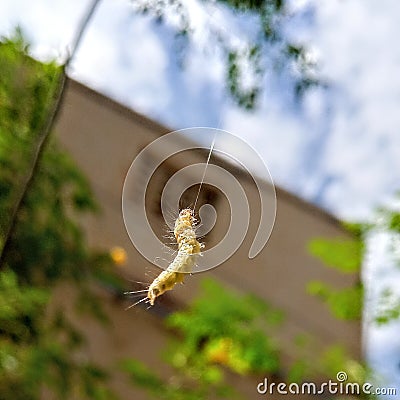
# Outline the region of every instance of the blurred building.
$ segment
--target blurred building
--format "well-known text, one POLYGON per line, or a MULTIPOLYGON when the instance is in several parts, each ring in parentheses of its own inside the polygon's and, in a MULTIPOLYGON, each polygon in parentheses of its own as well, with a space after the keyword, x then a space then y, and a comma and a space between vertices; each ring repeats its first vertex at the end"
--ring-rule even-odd
MULTIPOLYGON (((255 259, 249 260, 247 255, 251 240, 257 228, 259 201, 257 189, 251 177, 225 161, 214 157, 213 162, 233 172, 246 192, 253 214, 248 236, 237 252, 221 266, 200 274, 195 274, 160 299, 156 307, 148 310, 138 307, 125 312, 126 304, 116 301, 112 294, 100 288, 105 307, 112 321, 111 329, 104 329, 96 321, 77 321, 90 337, 88 355, 103 365, 111 365, 121 358, 130 356, 143 361, 160 373, 168 376, 168 367, 160 363, 159 354, 171 333, 162 324, 162 316, 174 310, 184 308, 186 303, 198 293, 198 284, 204 274, 215 278, 238 291, 254 293, 285 313, 286 318, 279 339, 284 345, 283 363, 288 366, 297 350, 294 339, 306 333, 316 338, 313 347, 316 356, 330 345, 341 344, 347 348, 350 356, 360 359, 360 323, 336 320, 323 303, 306 292, 306 284, 313 280, 322 280, 339 289, 350 286, 360 278, 350 274, 343 275, 325 266, 307 253, 307 243, 314 237, 344 237, 348 235, 334 217, 278 187, 276 191, 278 208, 276 222, 269 242, 255 259)), ((74 81, 69 81, 66 97, 56 130, 62 145, 68 150, 89 179, 102 211, 98 216, 89 216, 83 222, 90 244, 107 250, 118 245, 127 251, 127 262, 119 271, 127 278, 127 291, 133 286, 129 280, 150 281, 161 271, 141 257, 132 244, 125 229, 121 209, 121 195, 125 176, 132 161, 147 144, 170 130, 128 109, 74 81)), ((184 165, 205 161, 205 152, 195 152, 167 161, 157 171, 149 186, 148 205, 149 219, 159 237, 166 233, 159 206, 161 191, 167 179, 184 165)), ((200 203, 208 202, 214 205, 218 214, 218 223, 204 242, 218 242, 229 222, 229 210, 227 201, 216 189, 206 185, 201 193, 200 203)), ((143 392, 132 389, 123 376, 116 373, 113 384, 125 399, 145 399, 143 392)), ((262 398, 257 394, 255 379, 231 377, 237 388, 248 398, 262 398)), ((165 250, 160 249, 159 257, 172 258, 165 250)), ((71 288, 63 288, 59 296, 63 302, 63 291, 71 288)), ((193 199, 193 191, 184 194, 193 199)))

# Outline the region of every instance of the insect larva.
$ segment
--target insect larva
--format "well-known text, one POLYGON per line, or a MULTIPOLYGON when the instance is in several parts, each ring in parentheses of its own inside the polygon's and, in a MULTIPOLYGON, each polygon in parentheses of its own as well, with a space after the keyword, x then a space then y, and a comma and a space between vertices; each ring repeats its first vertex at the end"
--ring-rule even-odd
POLYGON ((161 272, 159 276, 155 278, 148 288, 147 297, 151 305, 154 305, 155 299, 167 291, 173 289, 175 284, 183 282, 186 273, 191 272, 194 265, 203 245, 197 241, 194 229, 195 218, 191 209, 187 208, 180 211, 179 215, 175 223, 174 232, 175 237, 178 244, 178 252, 175 258, 165 271, 161 272))
POLYGON ((128 307, 128 309, 144 301, 148 302, 154 306, 155 299, 167 291, 172 290, 175 284, 184 282, 185 274, 190 273, 195 265, 196 259, 204 245, 198 242, 194 229, 195 218, 191 209, 189 208, 182 210, 175 222, 174 233, 178 246, 178 252, 175 258, 170 264, 167 269, 159 274, 149 286, 148 289, 129 292, 125 292, 125 294, 138 294, 147 292, 147 296, 141 299, 128 307))

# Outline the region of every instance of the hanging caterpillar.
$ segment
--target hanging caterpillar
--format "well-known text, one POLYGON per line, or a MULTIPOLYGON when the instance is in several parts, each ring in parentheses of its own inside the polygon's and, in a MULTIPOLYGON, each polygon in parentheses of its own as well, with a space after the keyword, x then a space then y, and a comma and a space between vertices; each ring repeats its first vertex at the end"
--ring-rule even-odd
MULTIPOLYGON (((178 246, 178 252, 175 258, 170 264, 167 269, 161 272, 143 293, 147 291, 147 296, 137 302, 129 307, 130 308, 143 301, 147 300, 153 306, 156 299, 168 290, 172 290, 175 284, 184 282, 185 273, 190 273, 195 265, 196 259, 204 245, 198 242, 194 229, 195 219, 193 210, 187 208, 180 211, 179 215, 175 222, 174 233, 178 246)), ((130 293, 139 293, 137 292, 127 292, 130 293)))

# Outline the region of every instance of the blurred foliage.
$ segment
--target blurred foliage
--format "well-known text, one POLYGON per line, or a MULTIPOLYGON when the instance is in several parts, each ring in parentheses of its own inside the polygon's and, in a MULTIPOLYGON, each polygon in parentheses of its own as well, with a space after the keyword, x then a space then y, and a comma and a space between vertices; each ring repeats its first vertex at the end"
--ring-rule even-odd
MULTIPOLYGON (((203 279, 202 284, 202 294, 192 303, 187 311, 175 313, 167 319, 167 326, 177 330, 183 335, 185 341, 179 341, 179 348, 176 353, 179 360, 184 360, 189 364, 199 358, 199 350, 201 351, 204 361, 222 365, 229 368, 235 372, 243 374, 265 372, 272 373, 279 369, 278 347, 267 334, 273 328, 278 326, 284 320, 281 312, 274 309, 263 301, 251 294, 241 295, 226 289, 218 283, 210 279, 203 279)), ((187 367, 186 363, 183 367, 187 367)))
MULTIPOLYGON (((352 238, 348 239, 337 239, 315 238, 309 242, 308 247, 309 253, 318 258, 326 265, 345 273, 359 273, 366 248, 366 243, 369 235, 378 232, 385 232, 392 244, 388 251, 386 262, 393 262, 400 266, 399 248, 400 238, 400 211, 394 205, 388 205, 378 209, 373 220, 367 223, 342 223, 352 238)), ((315 281, 308 284, 307 291, 311 294, 317 296, 327 303, 334 316, 342 319, 362 319, 363 293, 362 285, 358 281, 353 287, 340 290, 335 290, 325 283, 315 281)), ((387 324, 400 318, 400 296, 396 295, 391 289, 387 288, 380 293, 376 310, 371 310, 376 323, 380 325, 387 324)))
POLYGON ((323 375, 333 380, 338 371, 346 371, 352 382, 365 382, 366 368, 360 363, 349 358, 345 349, 339 345, 329 346, 315 354, 316 340, 308 332, 298 336, 294 341, 290 356, 294 359, 289 370, 285 372, 281 365, 280 356, 284 349, 278 339, 284 319, 282 312, 273 308, 259 298, 246 294, 239 294, 210 279, 204 279, 201 283, 202 290, 185 311, 176 312, 167 317, 165 322, 167 327, 173 330, 174 338, 164 352, 163 357, 173 369, 173 373, 167 381, 153 369, 138 361, 129 359, 121 363, 122 370, 126 372, 134 384, 144 389, 152 398, 168 400, 201 400, 211 398, 240 398, 239 393, 235 392, 226 382, 227 371, 238 376, 267 377, 271 381, 300 383, 312 379, 320 380, 323 375))
MULTIPOLYGON (((329 348, 327 351, 322 354, 321 361, 321 367, 328 372, 328 376, 335 377, 339 371, 345 371, 347 375, 347 382, 358 383, 361 385, 368 381, 371 371, 365 366, 356 361, 349 359, 347 352, 343 347, 344 346, 336 345, 329 348)), ((372 396, 364 396, 361 394, 360 398, 375 398, 372 396)))
POLYGON ((388 227, 390 230, 400 234, 400 211, 388 210, 388 215, 389 219, 388 223, 388 227))
POLYGON ((263 301, 252 295, 242 295, 227 289, 211 279, 204 279, 202 283, 201 295, 190 304, 187 310, 171 314, 166 320, 166 326, 176 331, 178 338, 171 342, 164 355, 169 364, 174 368, 175 376, 165 383, 156 373, 137 361, 127 360, 123 363, 123 368, 135 383, 145 389, 155 398, 169 399, 204 399, 214 396, 218 398, 233 397, 232 389, 225 383, 224 369, 240 375, 270 375, 277 372, 280 368, 278 343, 274 342, 271 337, 283 320, 282 312, 274 309, 263 301))
MULTIPOLYGON (((285 381, 301 384, 303 382, 321 382, 324 376, 326 380, 331 380, 335 382, 338 372, 343 371, 347 374, 347 382, 358 383, 361 387, 370 377, 371 370, 363 363, 350 357, 346 348, 343 344, 333 344, 319 351, 317 358, 310 359, 310 354, 315 353, 315 343, 312 337, 307 337, 304 346, 304 357, 297 360, 293 365, 285 381)), ((374 397, 361 394, 357 397, 372 399, 374 397)))
MULTIPOLYGON (((342 273, 351 274, 359 274, 365 249, 363 235, 367 228, 367 224, 349 223, 343 223, 343 226, 349 234, 350 238, 314 238, 308 244, 308 250, 310 254, 319 259, 327 266, 334 268, 342 273)), ((327 304, 331 312, 336 318, 344 320, 360 320, 362 316, 363 300, 363 288, 358 278, 353 287, 341 289, 336 289, 327 283, 318 281, 309 282, 307 286, 307 292, 312 295, 316 296, 327 304)))
POLYGON ((329 239, 317 238, 310 241, 308 249, 311 254, 323 261, 325 265, 335 268, 342 272, 349 273, 355 273, 360 270, 364 246, 362 240, 350 239, 329 239))
MULTIPOLYGON (((338 289, 326 282, 312 281, 308 283, 306 289, 308 293, 322 300, 328 307, 332 315, 340 320, 361 322, 363 311, 364 289, 359 277, 365 250, 364 235, 368 228, 368 224, 343 222, 342 226, 348 232, 349 238, 314 238, 308 244, 309 253, 320 260, 328 267, 336 269, 339 273, 356 275, 355 283, 349 287, 338 289)), ((367 366, 349 357, 347 350, 341 345, 333 345, 322 354, 319 363, 318 369, 325 372, 328 377, 335 377, 339 371, 345 371, 348 377, 346 381, 363 384, 371 377, 371 372, 367 366)), ((361 399, 370 397, 361 395, 361 399)))
POLYGON ((294 341, 296 347, 292 349, 291 356, 295 356, 295 361, 290 365, 285 382, 294 382, 299 384, 303 382, 321 382, 322 378, 334 380, 338 371, 345 371, 348 375, 348 381, 363 383, 367 381, 366 377, 370 373, 369 369, 364 362, 349 356, 349 351, 343 343, 339 342, 320 348, 321 344, 318 339, 309 333, 304 333, 297 336, 294 341))
POLYGON ((331 312, 336 318, 344 320, 360 320, 362 316, 363 294, 363 289, 361 284, 358 284, 353 287, 335 290, 325 283, 318 281, 311 281, 307 287, 308 293, 316 296, 323 300, 329 307, 331 312))
POLYGON ((258 46, 254 46, 244 51, 229 51, 227 58, 227 68, 226 77, 230 93, 235 102, 242 107, 249 110, 254 108, 261 89, 258 85, 254 84, 245 86, 241 85, 242 75, 241 77, 242 71, 241 63, 246 59, 253 68, 253 73, 256 78, 262 79, 262 71, 260 63, 260 49, 258 46))
MULTIPOLYGON (((385 262, 395 264, 399 269, 400 265, 400 211, 399 207, 400 193, 398 191, 391 205, 379 208, 377 212, 377 222, 369 228, 372 232, 376 231, 385 232, 390 243, 386 256, 385 262)), ((389 323, 400 320, 400 296, 398 291, 390 288, 384 288, 381 292, 377 308, 374 312, 374 320, 379 325, 389 324, 389 323)))
MULTIPOLYGON (((81 357, 85 339, 75 327, 68 321, 62 308, 48 307, 52 300, 52 288, 58 283, 66 279, 72 280, 78 291, 81 308, 90 309, 90 314, 102 315, 98 300, 91 290, 91 281, 99 270, 104 276, 110 267, 110 259, 107 255, 97 254, 87 248, 83 234, 77 222, 77 217, 85 212, 97 210, 88 183, 69 157, 63 152, 52 137, 46 148, 29 191, 17 213, 17 219, 0 272, 0 399, 40 399, 44 390, 53 392, 55 398, 94 399, 114 399, 105 382, 107 373, 81 357)), ((29 47, 18 28, 12 38, 2 38, 0 46, 0 240, 3 245, 11 223, 11 216, 21 189, 26 182, 48 112, 52 104, 55 88, 62 69, 54 63, 40 63, 29 57, 29 47)))
POLYGON ((393 290, 387 288, 382 291, 380 296, 380 300, 375 315, 375 321, 378 325, 382 325, 390 323, 391 321, 395 321, 400 319, 400 296, 393 293, 393 290))
MULTIPOLYGON (((345 240, 317 238, 309 242, 308 251, 327 265, 336 269, 343 273, 355 273, 360 274, 361 267, 367 247, 367 243, 374 234, 383 232, 392 244, 386 249, 384 262, 389 264, 393 261, 400 265, 399 245, 400 241, 400 213, 392 201, 392 205, 385 206, 378 209, 375 216, 367 223, 343 223, 344 227, 353 238, 345 240)), ((324 282, 314 281, 307 284, 307 289, 310 294, 317 296, 327 303, 333 315, 340 319, 361 321, 363 310, 364 290, 360 281, 356 281, 353 286, 343 289, 334 289, 324 282)), ((325 368, 333 374, 339 370, 346 371, 349 377, 348 381, 362 384, 366 382, 379 382, 381 378, 368 367, 349 359, 345 350, 338 346, 330 349, 322 359, 325 368)), ((391 289, 387 288, 378 294, 378 303, 374 309, 368 309, 367 315, 372 315, 375 323, 379 325, 385 325, 400 319, 400 296, 391 289)), ((365 395, 364 398, 377 398, 373 395, 365 395)), ((373 241, 368 244, 373 246, 373 241)), ((368 324, 372 320, 367 320, 368 324)), ((396 195, 400 197, 400 193, 396 195)))
POLYGON ((121 368, 130 376, 131 380, 135 385, 144 389, 152 398, 166 400, 202 400, 210 398, 227 398, 231 399, 237 397, 236 392, 229 386, 220 382, 220 376, 215 368, 209 366, 207 376, 197 376, 196 380, 189 381, 184 380, 182 376, 175 376, 166 381, 161 378, 151 369, 147 367, 142 363, 133 359, 127 359, 121 363, 121 368))
POLYGON ((3 39, 0 45, 0 69, 1 73, 0 88, 0 105, 1 109, 0 132, 0 170, 1 174, 0 187, 0 236, 3 240, 6 229, 10 223, 11 212, 18 195, 18 185, 24 178, 34 151, 33 147, 38 137, 40 128, 51 97, 49 90, 57 79, 59 70, 55 64, 49 63, 39 67, 35 61, 25 56, 28 47, 23 38, 21 32, 17 28, 13 40, 3 39))
POLYGON ((44 387, 51 391, 60 399, 72 398, 103 399, 115 398, 104 384, 105 372, 87 361, 79 361, 72 355, 78 350, 84 339, 80 335, 65 319, 61 312, 52 323, 46 323, 46 310, 47 304, 51 299, 51 294, 49 290, 19 284, 15 273, 10 270, 3 270, 0 274, 0 398, 14 400, 41 399, 44 387), (63 335, 67 338, 64 342, 59 338, 63 335))
MULTIPOLYGON (((209 49, 217 50, 225 61, 225 68, 226 88, 235 103, 247 110, 253 109, 257 106, 260 95, 265 89, 265 74, 275 74, 276 78, 284 77, 286 83, 292 82, 293 93, 296 99, 300 100, 303 95, 309 88, 318 86, 323 87, 328 86, 317 74, 315 63, 306 45, 290 37, 287 27, 294 18, 295 11, 291 9, 289 0, 220 0, 216 2, 209 0, 203 0, 198 3, 209 16, 204 24, 202 33, 209 36, 208 45, 209 49), (224 28, 220 22, 214 21, 213 8, 217 5, 224 11, 230 11, 231 16, 239 16, 243 19, 247 18, 253 34, 248 38, 243 35, 238 37, 229 29, 224 28)), ((139 0, 131 3, 139 13, 152 15, 159 24, 166 21, 175 29, 177 38, 186 43, 180 46, 184 49, 199 23, 199 19, 194 19, 188 4, 179 0, 139 0)))

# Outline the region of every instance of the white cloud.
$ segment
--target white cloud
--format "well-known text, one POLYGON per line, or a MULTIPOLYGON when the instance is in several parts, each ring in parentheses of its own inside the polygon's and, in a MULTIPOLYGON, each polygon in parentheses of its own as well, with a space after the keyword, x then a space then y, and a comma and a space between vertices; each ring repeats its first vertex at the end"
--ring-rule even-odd
POLYGON ((394 190, 394 176, 400 183, 400 154, 392 151, 399 148, 400 138, 400 114, 397 109, 400 98, 400 76, 397 72, 400 65, 400 48, 393 43, 399 33, 400 3, 393 1, 379 2, 350 0, 345 2, 333 1, 326 5, 317 8, 318 28, 313 40, 323 57, 322 73, 332 81, 336 92, 332 109, 331 133, 323 168, 341 178, 331 190, 327 204, 342 215, 351 216, 357 207, 364 218, 371 205, 376 205, 384 195, 394 190))
POLYGON ((103 0, 88 30, 81 48, 73 64, 72 76, 101 91, 142 112, 146 112, 166 107, 168 100, 168 83, 165 75, 168 59, 165 50, 156 35, 149 19, 132 15, 132 9, 127 1, 117 0, 103 0))
MULTIPOLYGON (((264 114, 258 114, 247 113, 241 110, 235 108, 231 108, 224 114, 224 119, 223 128, 241 137, 258 150, 267 164, 274 179, 279 182, 283 182, 288 186, 294 177, 290 175, 296 170, 296 165, 298 158, 296 154, 302 146, 301 142, 304 135, 303 126, 299 125, 294 117, 289 114, 285 119, 282 112, 270 111, 264 109, 264 114)), ((246 161, 251 165, 251 160, 246 161)))
POLYGON ((2 34, 8 34, 12 32, 16 25, 21 25, 29 38, 33 42, 32 53, 40 58, 47 58, 66 54, 67 49, 74 36, 75 29, 89 2, 72 3, 67 0, 60 0, 56 2, 50 2, 46 0, 37 0, 33 3, 25 0, 14 0, 0 2, 0 25, 2 34))

